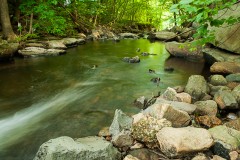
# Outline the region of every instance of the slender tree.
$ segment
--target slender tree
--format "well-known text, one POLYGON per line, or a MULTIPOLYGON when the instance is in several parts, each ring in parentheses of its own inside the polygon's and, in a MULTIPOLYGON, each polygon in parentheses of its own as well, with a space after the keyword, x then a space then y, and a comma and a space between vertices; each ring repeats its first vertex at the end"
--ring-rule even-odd
POLYGON ((11 24, 9 15, 8 6, 7 0, 0 0, 0 12, 1 22, 3 33, 3 38, 6 39, 10 41, 15 39, 16 37, 15 33, 13 31, 12 26, 11 24))

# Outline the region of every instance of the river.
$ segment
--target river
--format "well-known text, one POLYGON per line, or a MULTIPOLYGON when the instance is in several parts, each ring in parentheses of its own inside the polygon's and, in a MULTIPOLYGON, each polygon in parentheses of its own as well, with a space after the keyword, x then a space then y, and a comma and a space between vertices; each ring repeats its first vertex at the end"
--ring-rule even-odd
POLYGON ((91 42, 74 48, 68 49, 66 55, 55 57, 41 57, 35 58, 15 59, 14 63, 0 65, 0 159, 5 160, 28 160, 33 159, 40 145, 50 139, 62 136, 69 136, 73 138, 96 135, 100 129, 111 124, 115 109, 120 109, 124 112, 130 115, 137 113, 139 109, 133 106, 133 101, 140 96, 150 97, 165 89, 169 86, 182 85, 186 84, 188 77, 193 74, 202 74, 204 69, 204 64, 200 62, 190 62, 183 59, 175 58, 170 58, 162 43, 158 42, 151 43, 145 39, 137 40, 123 40, 117 43, 112 41, 103 41, 91 42), (139 55, 141 62, 136 64, 125 63, 121 59, 126 56, 131 57, 139 55), (156 54, 158 55, 141 56, 140 53, 135 51, 139 48, 143 51, 156 54), (160 77, 161 81, 159 87, 149 80, 156 77, 160 77), (175 71, 171 72, 164 71, 164 67, 173 67, 175 71), (154 69, 156 74, 147 73, 149 69, 154 69))

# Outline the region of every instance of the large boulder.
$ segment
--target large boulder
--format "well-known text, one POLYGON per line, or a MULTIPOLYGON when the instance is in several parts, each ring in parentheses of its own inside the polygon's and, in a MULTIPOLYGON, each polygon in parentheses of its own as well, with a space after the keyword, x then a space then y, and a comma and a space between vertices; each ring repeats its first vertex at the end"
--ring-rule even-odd
POLYGON ((57 49, 46 49, 38 47, 27 47, 21 50, 18 50, 18 53, 24 57, 29 57, 44 56, 55 56, 65 54, 66 52, 65 50, 57 49))
POLYGON ((64 45, 63 40, 49 40, 51 41, 47 41, 45 42, 48 48, 53 49, 66 49, 67 48, 65 44, 64 45))
POLYGON ((112 123, 109 129, 109 130, 113 137, 117 135, 123 130, 131 130, 133 120, 134 119, 130 117, 124 113, 120 110, 117 109, 115 112, 114 118, 112 123))
POLYGON ((42 144, 39 149, 34 159, 35 160, 71 160, 75 159, 96 160, 96 159, 101 160, 120 160, 121 153, 115 148, 114 148, 112 144, 102 138, 98 137, 91 137, 79 138, 75 140, 69 137, 63 136, 65 137, 59 137, 55 139, 52 139, 42 144))
POLYGON ((240 62, 240 55, 233 54, 230 52, 222 50, 215 48, 205 48, 201 51, 203 51, 204 57, 206 61, 210 64, 213 64, 215 62, 240 62))
POLYGON ((166 49, 172 56, 185 58, 191 60, 199 60, 203 59, 203 55, 200 47, 196 48, 194 48, 194 46, 190 45, 192 44, 188 42, 184 43, 173 42, 169 42, 165 44, 165 47, 166 49))
POLYGON ((185 92, 191 95, 193 99, 193 100, 197 101, 195 100, 200 100, 205 95, 209 92, 209 88, 206 81, 203 76, 199 75, 193 75, 189 77, 187 84, 185 88, 185 92))
MULTIPOLYGON (((223 26, 219 27, 212 27, 208 28, 212 31, 215 31, 214 36, 215 34, 215 41, 211 43, 218 47, 232 52, 240 54, 240 43, 239 39, 240 35, 240 23, 236 23, 238 24, 232 25, 224 24, 223 26)), ((216 18, 221 19, 227 18, 231 17, 238 18, 240 17, 240 3, 238 3, 234 5, 229 9, 227 8, 223 10, 219 11, 218 16, 217 14, 216 18)))
POLYGON ((13 60, 13 56, 15 52, 16 53, 18 49, 19 45, 18 43, 7 43, 5 44, 1 44, 0 47, 0 62, 6 61, 10 61, 13 60))
POLYGON ((234 62, 215 62, 210 68, 210 72, 215 73, 220 73, 229 74, 236 73, 240 73, 240 63, 234 62))
POLYGON ((86 43, 87 42, 83 39, 71 38, 63 38, 62 40, 64 45, 66 45, 68 47, 77 46, 77 45, 86 43))
POLYGON ((157 137, 160 147, 161 151, 168 156, 172 157, 180 155, 184 155, 195 152, 202 151, 209 149, 213 144, 213 140, 210 134, 206 129, 200 128, 189 127, 179 128, 166 127, 162 129, 157 133, 157 137))
POLYGON ((176 109, 169 104, 157 104, 157 103, 152 105, 143 111, 143 114, 148 115, 149 115, 155 118, 160 119, 164 118, 172 122, 172 126, 175 127, 181 127, 186 126, 190 123, 190 119, 191 119, 187 112, 180 110, 176 109))

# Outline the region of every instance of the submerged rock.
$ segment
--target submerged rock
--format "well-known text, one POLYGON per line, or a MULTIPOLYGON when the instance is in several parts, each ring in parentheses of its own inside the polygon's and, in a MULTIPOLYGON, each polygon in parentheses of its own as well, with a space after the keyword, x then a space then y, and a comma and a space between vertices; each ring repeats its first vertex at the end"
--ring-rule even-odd
POLYGON ((106 141, 102 138, 98 137, 91 137, 79 138, 75 140, 69 137, 63 136, 65 137, 61 137, 54 139, 52 139, 47 142, 43 143, 40 147, 34 159, 35 160, 57 160, 55 159, 62 160, 84 159, 87 160, 120 160, 121 155, 116 148, 114 148, 112 144, 110 142, 106 141))
POLYGON ((131 63, 139 63, 140 62, 140 58, 137 56, 133 57, 125 57, 122 59, 124 62, 131 63))

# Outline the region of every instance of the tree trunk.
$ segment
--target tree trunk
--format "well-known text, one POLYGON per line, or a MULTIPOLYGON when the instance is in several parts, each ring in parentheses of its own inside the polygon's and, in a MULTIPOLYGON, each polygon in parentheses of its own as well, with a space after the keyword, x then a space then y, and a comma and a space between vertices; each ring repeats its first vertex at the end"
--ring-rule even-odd
POLYGON ((3 38, 8 40, 11 41, 15 39, 16 37, 15 33, 13 31, 11 24, 9 15, 8 6, 7 0, 0 0, 0 10, 1 22, 3 33, 3 38))

